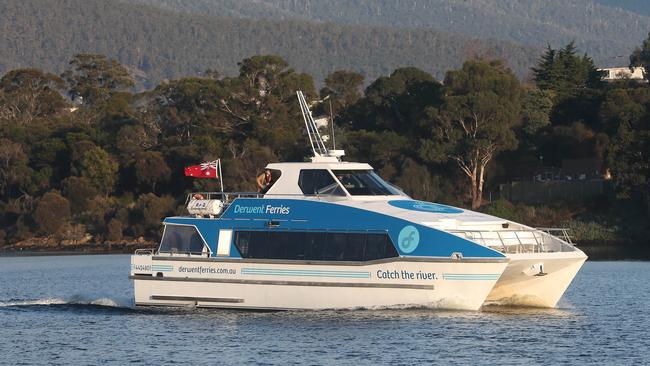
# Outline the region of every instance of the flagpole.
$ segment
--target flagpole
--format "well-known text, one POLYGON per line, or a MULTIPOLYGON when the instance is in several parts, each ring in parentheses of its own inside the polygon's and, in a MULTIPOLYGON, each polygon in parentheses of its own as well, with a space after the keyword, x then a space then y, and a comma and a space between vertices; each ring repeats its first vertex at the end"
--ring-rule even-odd
POLYGON ((224 195, 223 182, 222 174, 221 163, 221 159, 218 159, 218 169, 220 182, 222 198, 222 200, 224 195))

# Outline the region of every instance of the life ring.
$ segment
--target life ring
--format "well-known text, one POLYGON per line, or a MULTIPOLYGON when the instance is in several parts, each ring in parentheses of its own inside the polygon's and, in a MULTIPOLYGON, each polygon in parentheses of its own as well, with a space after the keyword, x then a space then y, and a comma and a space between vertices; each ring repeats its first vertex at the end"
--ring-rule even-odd
POLYGON ((192 198, 196 200, 203 200, 204 198, 204 196, 202 194, 198 193, 194 194, 193 194, 192 198))

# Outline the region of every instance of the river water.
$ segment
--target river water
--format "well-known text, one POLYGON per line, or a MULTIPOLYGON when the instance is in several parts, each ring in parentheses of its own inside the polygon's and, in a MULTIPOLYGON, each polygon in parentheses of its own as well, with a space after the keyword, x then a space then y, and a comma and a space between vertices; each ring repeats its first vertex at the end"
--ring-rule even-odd
POLYGON ((581 364, 650 364, 650 262, 587 262, 556 309, 544 309, 489 306, 478 312, 445 311, 436 309, 409 309, 334 311, 259 312, 192 309, 142 309, 133 307, 132 288, 128 279, 129 257, 125 255, 90 256, 0 257, 0 365, 60 364, 108 364, 183 365, 260 364, 341 364, 345 365, 480 364, 572 365, 581 364))

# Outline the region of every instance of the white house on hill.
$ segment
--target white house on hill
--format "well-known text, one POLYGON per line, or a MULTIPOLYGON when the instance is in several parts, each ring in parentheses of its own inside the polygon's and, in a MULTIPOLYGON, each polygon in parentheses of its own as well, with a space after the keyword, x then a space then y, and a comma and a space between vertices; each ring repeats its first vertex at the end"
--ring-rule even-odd
POLYGON ((603 68, 598 70, 604 72, 603 80, 606 81, 624 80, 625 79, 633 80, 644 81, 644 67, 636 67, 632 68, 626 67, 614 67, 612 68, 603 68))

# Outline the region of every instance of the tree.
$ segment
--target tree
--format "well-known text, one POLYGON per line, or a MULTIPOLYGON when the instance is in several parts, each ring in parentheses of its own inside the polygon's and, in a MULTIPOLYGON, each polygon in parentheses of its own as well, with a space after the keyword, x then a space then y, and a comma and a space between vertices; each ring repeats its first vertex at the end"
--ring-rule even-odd
POLYGON ((71 209, 75 214, 84 212, 90 209, 90 202, 98 193, 96 188, 88 182, 88 180, 82 177, 71 176, 62 182, 63 190, 63 194, 70 202, 71 209))
POLYGON ((550 116, 553 106, 552 93, 550 92, 535 88, 536 89, 527 90, 523 96, 522 105, 523 129, 527 134, 532 135, 536 133, 540 129, 550 125, 550 116))
POLYGON ((426 160, 438 161, 453 160, 469 180, 473 210, 481 205, 485 175, 489 162, 501 151, 514 149, 518 144, 513 129, 520 119, 522 90, 518 78, 500 61, 471 60, 464 63, 461 70, 449 71, 445 78, 445 96, 441 108, 429 108, 433 138, 423 142, 421 154, 426 160))
POLYGON ((161 226, 160 222, 166 215, 170 213, 173 207, 174 201, 171 197, 167 196, 160 197, 152 193, 148 193, 146 194, 140 195, 135 203, 134 212, 135 217, 138 219, 138 225, 134 225, 135 235, 142 235, 147 234, 153 236, 159 236, 161 226))
POLYGON ((439 197, 440 191, 439 176, 435 176, 430 173, 426 166, 421 165, 417 163, 412 159, 406 158, 402 167, 402 173, 398 179, 396 179, 396 184, 411 196, 417 199, 428 201, 435 201, 439 197))
POLYGON ((84 103, 94 103, 105 100, 115 91, 121 91, 134 86, 134 81, 126 69, 117 60, 109 59, 105 55, 91 54, 78 54, 69 62, 70 68, 63 73, 62 77, 68 84, 69 88, 69 92, 73 99, 81 97, 84 103))
POLYGON ((136 178, 140 184, 150 185, 153 192, 155 193, 157 183, 164 182, 168 180, 171 174, 171 170, 166 163, 161 153, 157 151, 147 151, 137 155, 135 162, 135 168, 136 178))
POLYGON ((329 97, 332 104, 333 111, 337 113, 358 101, 362 96, 361 89, 363 85, 364 77, 358 73, 344 70, 337 70, 326 77, 324 81, 326 86, 320 90, 320 94, 321 98, 329 97))
POLYGON ((107 227, 107 231, 106 238, 110 241, 118 241, 122 240, 123 232, 123 226, 122 222, 115 218, 113 218, 108 222, 107 227))
POLYGON ((156 134, 147 130, 143 125, 127 125, 120 128, 116 135, 116 141, 115 145, 121 157, 121 161, 131 161, 140 152, 144 150, 153 148, 157 143, 157 138, 156 134))
POLYGON ((424 132, 426 124, 425 107, 440 105, 442 86, 429 74, 419 69, 412 67, 398 68, 388 77, 380 77, 368 86, 365 91, 365 97, 353 106, 345 117, 350 123, 350 127, 354 129, 364 129, 370 131, 378 131, 389 130, 412 136, 419 136, 424 132))
POLYGON ((9 119, 21 123, 30 123, 36 118, 47 116, 57 112, 67 105, 65 100, 59 91, 63 88, 64 80, 53 74, 45 73, 37 69, 28 68, 30 69, 19 69, 8 72, 0 81, 0 87, 4 92, 4 101, 0 107, 0 119, 9 119))
POLYGON ((70 205, 67 199, 63 197, 58 193, 54 191, 46 192, 39 201, 34 212, 34 219, 42 233, 48 235, 54 235, 63 231, 69 223, 71 215, 70 210, 70 205))
POLYGON ((81 163, 81 175, 86 179, 97 189, 101 192, 107 195, 112 192, 117 179, 118 163, 104 150, 100 147, 94 147, 84 153, 81 163))
POLYGON ((588 88, 600 88, 603 84, 602 79, 603 73, 596 68, 592 59, 585 54, 581 57, 576 54, 575 42, 571 42, 563 48, 556 50, 548 46, 546 52, 541 58, 536 67, 532 68, 535 82, 540 89, 553 91, 558 101, 577 95, 579 91, 588 88))
POLYGON ((239 68, 240 78, 245 79, 249 87, 256 89, 259 96, 267 96, 277 85, 278 79, 282 73, 291 72, 293 70, 287 70, 288 63, 278 55, 257 55, 243 60, 238 64, 239 68))
POLYGON ((650 88, 637 88, 624 90, 613 90, 609 92, 601 113, 612 128, 616 125, 616 132, 612 138, 612 142, 609 146, 607 157, 608 163, 612 170, 612 175, 620 194, 624 196, 641 195, 650 206, 650 88))
POLYGON ((22 145, 5 138, 0 138, 0 193, 2 197, 9 197, 11 194, 11 190, 12 186, 22 183, 27 177, 30 171, 29 167, 27 166, 28 158, 23 150, 22 145))
POLYGON ((640 66, 644 68, 644 78, 650 82, 650 32, 647 37, 643 42, 642 46, 636 48, 630 57, 630 67, 636 67, 640 66))

